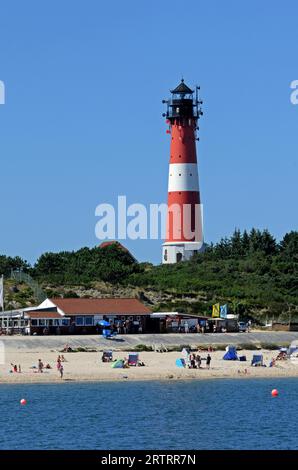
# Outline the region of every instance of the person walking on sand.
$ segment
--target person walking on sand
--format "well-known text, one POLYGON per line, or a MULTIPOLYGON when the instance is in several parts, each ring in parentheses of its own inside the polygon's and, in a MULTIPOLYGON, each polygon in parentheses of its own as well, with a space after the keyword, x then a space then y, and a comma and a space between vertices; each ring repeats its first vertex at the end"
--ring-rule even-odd
POLYGON ((210 369, 211 357, 209 353, 208 354, 206 360, 206 365, 207 369, 210 369))
POLYGON ((61 380, 63 377, 64 369, 62 364, 60 362, 60 366, 59 369, 61 380))
POLYGON ((38 372, 42 373, 43 372, 43 368, 44 366, 40 358, 38 361, 38 372))

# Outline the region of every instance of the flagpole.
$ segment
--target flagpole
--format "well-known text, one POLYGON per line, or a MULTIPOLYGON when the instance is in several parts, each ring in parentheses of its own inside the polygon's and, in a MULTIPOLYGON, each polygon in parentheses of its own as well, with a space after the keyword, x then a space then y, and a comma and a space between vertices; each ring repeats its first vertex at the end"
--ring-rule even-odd
POLYGON ((4 310, 4 276, 3 273, 1 277, 0 288, 0 293, 1 291, 0 300, 0 305, 2 309, 3 312, 4 310))

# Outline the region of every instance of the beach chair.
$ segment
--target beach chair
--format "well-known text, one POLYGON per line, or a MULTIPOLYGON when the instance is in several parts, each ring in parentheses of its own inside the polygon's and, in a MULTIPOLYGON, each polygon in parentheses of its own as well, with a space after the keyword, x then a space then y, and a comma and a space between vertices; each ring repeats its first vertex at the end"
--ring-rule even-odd
POLYGON ((129 353, 128 358, 128 365, 131 366, 137 366, 139 359, 139 354, 137 353, 129 353))
POLYGON ((102 356, 102 362, 111 362, 113 359, 113 352, 110 350, 104 350, 102 356))
POLYGON ((251 366, 263 366, 263 355, 259 354, 261 355, 256 355, 254 354, 251 362, 251 366))

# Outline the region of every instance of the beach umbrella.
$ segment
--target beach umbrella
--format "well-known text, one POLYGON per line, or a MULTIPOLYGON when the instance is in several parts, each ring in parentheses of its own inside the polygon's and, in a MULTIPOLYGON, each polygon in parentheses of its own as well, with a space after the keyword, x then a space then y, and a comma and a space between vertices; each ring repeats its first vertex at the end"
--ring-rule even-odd
POLYGON ((106 327, 110 327, 110 323, 109 322, 105 320, 101 320, 99 323, 100 326, 106 327))

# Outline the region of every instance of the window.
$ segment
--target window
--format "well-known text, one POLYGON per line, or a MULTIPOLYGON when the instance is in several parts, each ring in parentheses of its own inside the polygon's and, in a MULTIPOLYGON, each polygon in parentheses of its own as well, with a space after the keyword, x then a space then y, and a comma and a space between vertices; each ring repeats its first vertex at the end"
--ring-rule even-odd
POLYGON ((46 322, 45 319, 39 319, 39 326, 45 326, 46 322))
POLYGON ((59 325, 60 320, 59 319, 55 319, 54 321, 54 325, 56 326, 60 326, 59 325))
POLYGON ((62 325, 64 326, 68 326, 69 324, 69 319, 62 319, 62 325))
POLYGON ((33 326, 37 326, 37 324, 38 320, 36 319, 32 319, 31 322, 32 327, 33 326))
POLYGON ((85 326, 92 326, 93 324, 93 317, 91 316, 86 316, 85 319, 85 326))
POLYGON ((84 318, 82 316, 78 316, 77 318, 76 316, 76 325, 79 326, 83 326, 84 324, 84 318))

